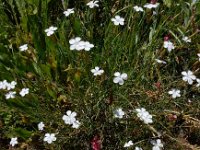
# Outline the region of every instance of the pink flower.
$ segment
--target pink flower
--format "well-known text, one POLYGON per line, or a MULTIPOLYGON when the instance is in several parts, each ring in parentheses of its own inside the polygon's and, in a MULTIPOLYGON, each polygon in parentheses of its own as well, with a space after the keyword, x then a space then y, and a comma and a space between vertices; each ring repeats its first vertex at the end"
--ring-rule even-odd
POLYGON ((100 138, 96 135, 95 135, 91 142, 92 148, 92 150, 100 150, 101 148, 101 142, 100 138))
POLYGON ((166 35, 164 38, 164 41, 168 41, 170 39, 170 35, 166 35))

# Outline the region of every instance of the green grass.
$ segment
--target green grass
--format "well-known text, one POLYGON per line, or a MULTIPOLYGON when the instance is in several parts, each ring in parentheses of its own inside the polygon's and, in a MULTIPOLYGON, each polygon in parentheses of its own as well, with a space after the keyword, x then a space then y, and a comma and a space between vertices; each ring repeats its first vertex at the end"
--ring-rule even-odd
POLYGON ((158 138, 157 132, 160 132, 165 149, 173 150, 198 149, 200 145, 199 135, 200 131, 200 113, 199 90, 194 83, 191 87, 183 81, 181 72, 189 69, 193 71, 197 77, 200 77, 198 55, 200 51, 200 2, 190 6, 191 1, 177 0, 166 0, 160 1, 160 6, 156 9, 157 15, 153 15, 153 11, 145 9, 145 13, 134 12, 133 6, 137 5, 142 6, 148 2, 144 0, 122 0, 118 1, 114 0, 107 1, 103 0, 99 3, 100 7, 91 9, 85 5, 89 1, 83 0, 76 1, 70 0, 59 1, 53 0, 0 0, 0 80, 17 81, 16 91, 18 92, 24 87, 28 87, 31 93, 23 97, 17 96, 13 99, 5 100, 6 91, 0 90, 0 148, 8 149, 11 137, 17 136, 19 143, 16 149, 52 149, 58 150, 63 149, 91 149, 91 141, 96 134, 100 137, 102 144, 102 149, 109 150, 123 149, 124 143, 132 140, 135 146, 140 146, 144 149, 151 149, 152 145, 150 141, 158 138), (91 51, 70 51, 69 39, 77 36, 96 45, 91 51), (68 109, 77 112, 81 125, 79 129, 74 129, 64 124, 62 117, 68 109), (138 119, 134 110, 139 107, 144 107, 152 114, 154 123, 150 125, 146 125, 138 119), (113 83, 113 78, 116 71, 128 73, 128 80, 121 86, 113 83), (175 49, 170 53, 163 47, 163 43, 165 35, 170 35, 170 39, 175 45, 175 49), (42 141, 46 132, 57 133, 57 141, 49 145, 42 141), (124 119, 113 118, 113 111, 120 106, 128 114, 124 119), (125 18, 125 26, 114 26, 111 20, 116 14, 125 18), (181 97, 173 100, 167 92, 172 88, 181 89, 181 97), (102 76, 94 77, 90 70, 96 66, 100 66, 105 72, 102 76), (53 36, 47 37, 44 30, 52 25, 59 27, 53 36), (62 12, 68 8, 75 8, 75 13, 66 18, 62 12), (46 124, 45 131, 39 132, 36 125, 42 121, 46 124), (30 46, 27 52, 20 52, 18 47, 26 43, 30 46), (156 57, 166 61, 166 66, 155 62, 156 57), (185 35, 192 39, 191 43, 186 43, 181 39, 185 35), (176 114, 178 118, 173 121, 169 121, 170 114, 176 114), (159 89, 154 84, 158 82, 162 85, 159 89), (189 98, 192 102, 188 103, 189 98))

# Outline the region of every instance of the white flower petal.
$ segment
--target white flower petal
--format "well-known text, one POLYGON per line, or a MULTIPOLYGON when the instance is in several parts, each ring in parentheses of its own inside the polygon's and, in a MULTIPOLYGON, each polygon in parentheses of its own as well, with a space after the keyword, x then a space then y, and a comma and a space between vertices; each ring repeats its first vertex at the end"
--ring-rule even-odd
POLYGON ((122 72, 121 77, 123 80, 127 80, 128 77, 126 73, 123 73, 122 72))
POLYGON ((115 72, 114 75, 114 76, 119 77, 120 75, 120 73, 119 72, 115 72))
POLYGON ((119 83, 120 79, 119 77, 115 77, 113 80, 114 83, 119 83))

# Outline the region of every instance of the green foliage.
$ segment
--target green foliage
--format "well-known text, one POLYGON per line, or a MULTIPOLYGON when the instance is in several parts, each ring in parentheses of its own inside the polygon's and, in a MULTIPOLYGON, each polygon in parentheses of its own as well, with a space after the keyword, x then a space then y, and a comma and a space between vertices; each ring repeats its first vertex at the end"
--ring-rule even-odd
MULTIPOLYGON (((92 139, 96 134, 101 138, 103 149, 122 149, 125 142, 130 139, 145 149, 149 149, 153 146, 147 143, 152 139, 157 138, 155 129, 163 134, 162 138, 166 149, 173 149, 172 142, 180 137, 180 132, 184 132, 184 138, 192 134, 193 128, 185 127, 186 122, 179 124, 178 119, 185 115, 189 115, 195 118, 199 118, 199 88, 186 85, 181 79, 181 72, 190 69, 199 77, 199 62, 197 57, 200 47, 199 39, 200 19, 200 3, 191 4, 191 2, 167 0, 160 1, 160 6, 155 9, 155 16, 152 10, 147 10, 143 13, 134 12, 133 6, 146 4, 146 0, 136 0, 132 1, 126 0, 101 0, 99 8, 91 9, 85 5, 89 1, 83 0, 78 1, 68 0, 59 1, 55 0, 0 0, 0 80, 17 81, 17 93, 24 87, 30 88, 30 94, 24 97, 17 96, 13 99, 5 100, 5 90, 0 91, 0 147, 2 139, 6 141, 2 147, 8 149, 9 138, 16 136, 30 147, 41 149, 66 149, 66 145, 70 149, 90 149, 92 139), (96 45, 90 52, 80 51, 70 51, 69 46, 69 39, 78 36, 96 45), (81 125, 79 129, 73 129, 63 123, 62 117, 68 109, 77 112, 81 125), (133 110, 139 107, 145 107, 153 116, 154 124, 150 126, 144 125, 137 117, 133 110), (38 131, 37 124, 42 121, 45 123, 45 132, 52 133, 58 133, 56 144, 48 145, 43 143, 44 132, 38 131), (113 74, 118 71, 128 73, 128 79, 122 87, 113 83, 113 74), (169 54, 163 47, 163 37, 170 34, 170 38, 177 48, 169 54), (128 118, 120 120, 113 118, 113 111, 119 107, 128 112, 128 118), (182 90, 182 97, 175 100, 170 99, 168 92, 172 88, 178 88, 182 90), (125 26, 114 26, 110 19, 116 15, 125 17, 125 26), (94 77, 90 71, 94 66, 100 66, 106 72, 101 76, 94 77), (50 37, 46 36, 44 30, 52 25, 58 27, 56 33, 50 37), (62 12, 68 8, 75 8, 75 13, 66 18, 62 12), (177 121, 169 121, 167 117, 175 111, 178 117, 177 121), (27 52, 19 52, 19 46, 27 43, 29 47, 27 52), (193 39, 191 44, 185 43, 181 38, 186 35, 193 39), (154 61, 157 58, 168 61, 166 65, 158 64, 154 61), (161 85, 160 89, 154 85, 159 82, 161 85), (193 103, 188 103, 189 98, 193 103)), ((188 145, 197 145, 199 141, 193 143, 189 141, 188 145)), ((184 149, 178 140, 176 146, 184 149)), ((19 144, 19 148, 23 146, 19 144)))

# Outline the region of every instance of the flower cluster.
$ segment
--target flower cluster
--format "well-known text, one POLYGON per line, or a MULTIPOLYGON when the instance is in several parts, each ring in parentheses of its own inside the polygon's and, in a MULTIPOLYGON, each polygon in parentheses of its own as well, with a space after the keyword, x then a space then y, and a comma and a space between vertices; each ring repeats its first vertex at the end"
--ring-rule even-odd
POLYGON ((72 125, 72 128, 77 128, 75 129, 79 128, 80 124, 80 122, 75 118, 77 114, 76 112, 71 112, 73 111, 69 110, 65 113, 67 114, 65 116, 64 114, 62 118, 65 123, 65 124, 72 125))
MULTIPOLYGON (((95 46, 87 41, 82 41, 80 37, 76 37, 69 40, 70 50, 83 51, 81 50, 90 51, 95 46)), ((77 113, 70 110, 68 110, 65 115, 63 115, 62 119, 64 123, 72 126, 72 128, 78 128, 82 124, 76 119, 77 113)), ((9 91, 14 89, 17 83, 14 81, 10 82, 10 83, 5 80, 0 82, 0 89, 8 91, 8 93, 4 96, 8 99, 15 98, 16 91, 9 91)), ((137 116, 146 124, 153 123, 152 116, 145 108, 136 108, 137 116)), ((182 79, 190 85, 195 81, 197 82, 196 87, 200 87, 200 80, 194 75, 192 71, 188 70, 182 72, 182 79)), ((156 9, 160 4, 155 0, 151 0, 151 2, 146 4, 142 7, 138 6, 134 6, 133 9, 137 12, 144 12, 143 7, 149 9, 156 9)), ((114 75, 113 82, 120 85, 124 85, 124 81, 128 79, 128 75, 125 73, 115 72, 114 75)), ((43 140, 49 144, 57 140, 56 133, 46 133, 43 140)), ((122 17, 116 14, 115 18, 110 18, 114 25, 119 26, 119 25, 123 26, 125 21, 126 20, 122 17)), ((175 47, 174 45, 168 38, 164 40, 163 47, 167 49, 170 53, 175 47)), ((159 150, 163 148, 163 145, 160 139, 155 140, 157 141, 152 142, 153 146, 152 150, 159 150)), ((172 97, 174 99, 178 97, 181 97, 181 91, 177 89, 172 89, 168 92, 172 97)), ((114 111, 114 117, 122 119, 125 113, 122 109, 123 108, 119 108, 114 111)), ((91 70, 94 76, 98 76, 103 74, 104 70, 97 66, 91 70)), ((47 36, 52 36, 57 29, 57 27, 51 26, 49 28, 44 30, 47 36)), ((99 1, 93 0, 85 4, 90 8, 99 7, 99 1)), ((18 93, 23 97, 29 93, 29 88, 24 88, 18 93)), ((74 13, 74 8, 65 10, 63 13, 66 17, 74 13)), ((15 138, 11 138, 10 145, 14 146, 18 144, 17 137, 13 137, 15 138)), ((28 48, 28 44, 24 44, 19 47, 20 51, 26 51, 28 48)), ((38 123, 38 130, 43 131, 45 126, 43 122, 38 123)), ((130 140, 124 144, 124 147, 128 147, 133 146, 133 142, 130 140)), ((185 36, 181 39, 187 43, 191 42, 191 38, 185 36)), ((154 60, 160 64, 168 64, 164 60, 156 59, 154 60)), ((93 147, 98 147, 97 144, 99 140, 97 137, 93 142, 93 147)), ((139 147, 135 147, 135 150, 143 150, 139 147)), ((152 14, 158 14, 155 10, 152 14)), ((200 62, 200 52, 198 55, 200 62)))
MULTIPOLYGON (((58 139, 54 136, 57 134, 53 133, 45 133, 43 140, 43 141, 48 143, 49 144, 50 144, 58 139)), ((45 124, 43 122, 39 122, 41 123, 38 123, 38 130, 40 131, 44 130, 45 124)))
POLYGON ((73 38, 69 40, 70 46, 70 50, 75 50, 80 51, 81 50, 90 51, 90 49, 94 47, 94 45, 87 41, 82 41, 80 37, 75 37, 77 38, 73 38))
MULTIPOLYGON (((186 82, 190 85, 192 85, 195 80, 197 82, 196 87, 199 87, 200 85, 200 79, 199 79, 195 76, 191 70, 187 70, 189 71, 185 71, 181 72, 181 73, 183 77, 182 76, 182 80, 186 82)), ((180 91, 181 93, 181 91, 177 89, 173 89, 169 91, 168 94, 172 95, 173 100, 174 99, 178 97, 181 97, 180 91)))
MULTIPOLYGON (((159 5, 159 3, 154 3, 156 4, 150 3, 148 3, 144 5, 144 8, 152 9, 153 8, 157 8, 159 5)), ((135 6, 133 7, 136 12, 144 12, 144 9, 142 7, 138 6, 135 6)))
MULTIPOLYGON (((155 0, 153 1, 150 2, 152 3, 147 3, 142 7, 149 9, 155 8, 154 9, 158 7, 159 6, 159 2, 158 4, 155 0)), ((142 12, 145 10, 141 7, 136 5, 136 6, 133 7, 136 12, 142 12)))
MULTIPOLYGON (((138 108, 137 110, 136 108, 137 116, 138 118, 139 116, 140 120, 144 121, 145 124, 148 124, 153 123, 152 116, 153 115, 150 115, 148 111, 147 112, 145 108, 138 108)), ((119 108, 115 110, 114 113, 114 117, 117 118, 121 118, 119 119, 123 118, 124 114, 125 116, 125 112, 121 109, 123 108, 119 108)))
POLYGON ((2 80, 4 81, 0 81, 0 89, 6 90, 4 89, 9 90, 14 89, 17 84, 17 82, 15 81, 9 82, 11 83, 7 82, 7 80, 2 80))
MULTIPOLYGON (((7 82, 7 80, 2 80, 4 81, 0 81, 0 89, 9 91, 10 92, 6 93, 5 96, 6 99, 11 99, 15 98, 16 92, 17 91, 11 91, 9 90, 12 90, 16 88, 14 87, 18 84, 17 83, 16 81, 9 82, 11 83, 7 82)), ((29 93, 29 88, 24 88, 18 93, 23 97, 27 94, 29 93)))
MULTIPOLYGON (((126 73, 122 73, 122 74, 119 72, 115 72, 114 75, 115 76, 113 80, 113 82, 117 84, 122 85, 124 84, 124 80, 127 80, 128 76, 126 73)), ((101 69, 97 66, 93 69, 91 69, 91 71, 94 75, 95 76, 102 75, 104 72, 105 71, 101 69)))

